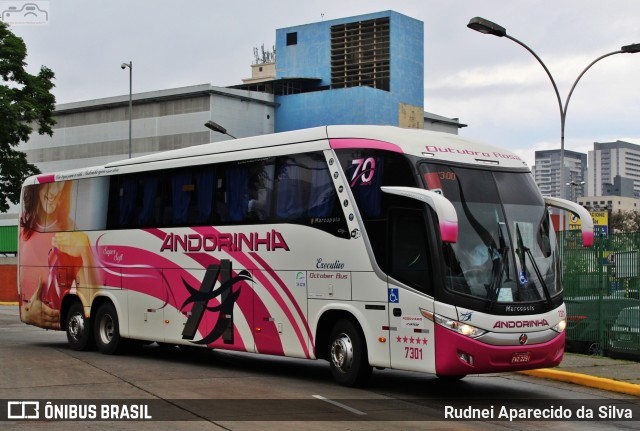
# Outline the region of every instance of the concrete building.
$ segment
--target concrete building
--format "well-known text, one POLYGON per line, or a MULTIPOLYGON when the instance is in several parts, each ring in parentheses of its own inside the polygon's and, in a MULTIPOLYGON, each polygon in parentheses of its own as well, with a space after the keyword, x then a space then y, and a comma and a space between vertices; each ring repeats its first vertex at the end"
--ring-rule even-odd
POLYGON ((545 196, 557 197, 561 197, 562 193, 562 189, 564 186, 564 198, 576 202, 577 199, 585 194, 583 186, 587 173, 587 154, 566 150, 564 152, 564 179, 562 181, 560 165, 560 149, 556 150, 544 150, 535 152, 535 156, 534 177, 537 185, 545 196))
POLYGON ((629 179, 633 181, 633 197, 640 198, 640 145, 626 141, 618 140, 613 142, 594 143, 594 149, 589 152, 589 166, 587 180, 587 194, 591 196, 599 196, 604 195, 606 190, 615 182, 615 178, 629 179))
MULTIPOLYGON (((205 84, 188 87, 134 94, 133 99, 131 152, 134 156, 222 140, 231 138, 205 129, 204 124, 208 119, 224 125, 230 132, 238 137, 270 133, 274 131, 274 104, 272 95, 218 87, 205 84)), ((30 162, 35 164, 44 172, 69 169, 81 166, 101 165, 116 160, 128 157, 129 147, 129 127, 128 96, 109 98, 57 105, 54 115, 56 123, 52 137, 34 134, 20 149, 25 151, 30 162)))
POLYGON ((602 183, 602 196, 616 196, 634 198, 634 181, 629 178, 625 178, 618 175, 613 178, 613 183, 602 183))
POLYGON ((577 203, 590 210, 608 210, 613 213, 620 211, 624 212, 631 211, 636 211, 640 210, 640 202, 636 199, 631 197, 615 196, 585 196, 578 198, 577 203))

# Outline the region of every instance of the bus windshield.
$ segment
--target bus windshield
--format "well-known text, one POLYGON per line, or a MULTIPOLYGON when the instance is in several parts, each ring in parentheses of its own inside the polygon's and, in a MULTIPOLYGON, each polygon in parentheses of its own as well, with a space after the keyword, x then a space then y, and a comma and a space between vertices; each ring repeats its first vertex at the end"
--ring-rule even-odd
POLYGON ((492 305, 499 303, 503 304, 548 301, 558 294, 561 288, 554 231, 551 226, 548 213, 530 172, 503 172, 427 163, 420 163, 420 171, 427 189, 441 194, 453 203, 458 216, 459 234, 457 243, 443 245, 445 268, 445 288, 453 293, 469 296, 487 301, 492 305))

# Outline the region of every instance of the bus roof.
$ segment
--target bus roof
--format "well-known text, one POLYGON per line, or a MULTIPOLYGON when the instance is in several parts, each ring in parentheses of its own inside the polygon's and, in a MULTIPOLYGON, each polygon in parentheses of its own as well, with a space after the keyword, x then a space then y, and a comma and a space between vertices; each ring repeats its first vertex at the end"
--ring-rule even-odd
MULTIPOLYGON (((136 170, 137 167, 144 169, 141 165, 168 162, 181 159, 183 164, 189 164, 185 159, 226 154, 232 157, 232 153, 244 151, 243 158, 264 157, 265 151, 255 151, 255 157, 251 151, 256 150, 280 147, 279 154, 283 151, 283 146, 304 144, 304 151, 345 148, 382 148, 431 160, 476 165, 491 165, 497 167, 528 170, 526 163, 514 153, 497 147, 481 143, 448 133, 388 126, 366 125, 336 125, 318 127, 216 142, 149 154, 133 158, 111 162, 103 166, 86 167, 62 172, 37 175, 25 180, 25 184, 40 183, 78 178, 107 175, 117 172, 136 170)), ((209 163, 201 160, 195 164, 209 163)))
MULTIPOLYGON (((526 163, 517 155, 509 151, 447 133, 387 126, 357 125, 336 125, 311 128, 293 131, 228 140, 157 153, 109 163, 106 168, 192 157, 255 149, 325 140, 348 140, 363 139, 393 144, 394 150, 415 156, 461 163, 492 165, 514 168, 527 168, 526 163)), ((342 147, 350 145, 347 143, 342 147)))

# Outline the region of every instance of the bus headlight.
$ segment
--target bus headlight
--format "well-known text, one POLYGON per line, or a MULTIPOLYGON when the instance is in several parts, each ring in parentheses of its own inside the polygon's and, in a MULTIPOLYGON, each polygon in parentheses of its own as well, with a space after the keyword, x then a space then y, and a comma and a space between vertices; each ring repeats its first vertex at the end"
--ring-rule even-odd
POLYGON ((474 326, 441 316, 434 314, 434 322, 442 326, 461 334, 471 338, 476 338, 486 333, 487 331, 474 327, 474 326))
POLYGON ((562 333, 566 328, 567 323, 565 319, 564 319, 559 322, 559 323, 552 327, 553 330, 559 333, 562 333))

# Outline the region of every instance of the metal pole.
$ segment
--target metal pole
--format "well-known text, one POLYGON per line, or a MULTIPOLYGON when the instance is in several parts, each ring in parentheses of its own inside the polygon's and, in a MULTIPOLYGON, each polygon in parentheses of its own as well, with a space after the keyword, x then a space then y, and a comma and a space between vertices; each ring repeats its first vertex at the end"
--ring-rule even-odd
POLYGON ((130 61, 129 66, 130 83, 129 87, 129 158, 131 158, 132 152, 132 61, 130 61))
POLYGON ((121 63, 121 69, 129 68, 129 134, 128 157, 131 158, 132 152, 132 60, 128 63, 121 63))
MULTIPOLYGON (((590 63, 579 75, 573 84, 569 92, 565 101, 564 108, 561 109, 561 172, 564 172, 564 134, 567 111, 569 102, 575 88, 582 77, 594 64, 603 59, 612 55, 625 52, 621 50, 617 50, 603 55, 599 57, 590 63)), ((560 186, 564 188, 564 181, 562 181, 560 186)))

